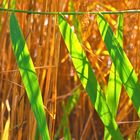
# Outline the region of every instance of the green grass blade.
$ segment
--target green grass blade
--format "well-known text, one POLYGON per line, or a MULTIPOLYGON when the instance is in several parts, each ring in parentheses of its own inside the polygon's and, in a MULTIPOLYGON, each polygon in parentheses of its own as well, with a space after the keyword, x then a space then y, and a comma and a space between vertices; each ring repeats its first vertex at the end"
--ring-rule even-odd
POLYGON ((139 125, 136 135, 136 140, 140 140, 140 125, 139 125))
MULTIPOLYGON (((77 36, 80 42, 82 42, 81 29, 81 25, 77 17, 77 15, 70 15, 70 19, 73 25, 76 30, 77 36)), ((75 10, 73 0, 69 0, 69 8, 70 12, 75 12, 75 10)))
MULTIPOLYGON (((121 80, 115 68, 116 66, 116 63, 112 64, 110 73, 109 78, 109 80, 107 90, 107 95, 106 97, 107 103, 113 116, 116 117, 117 110, 120 96, 122 84, 121 80), (115 64, 115 67, 114 66, 115 64)), ((122 39, 123 34, 122 30, 123 26, 123 17, 121 14, 118 19, 118 24, 117 35, 116 35, 118 40, 121 47, 123 47, 123 37, 122 39)))
POLYGON ((16 0, 11 0, 10 3, 10 7, 11 9, 15 9, 16 5, 16 0))
POLYGON ((70 131, 68 127, 65 127, 64 130, 64 140, 72 140, 70 131))
POLYGON ((71 140, 72 139, 71 136, 69 125, 68 116, 66 108, 65 110, 65 106, 63 103, 63 113, 64 111, 62 122, 63 120, 63 130, 64 140, 71 140))
POLYGON ((32 110, 33 110, 37 123, 39 129, 43 140, 49 140, 49 134, 47 125, 46 120, 45 112, 43 107, 43 103, 40 89, 37 77, 33 63, 28 50, 25 40, 22 33, 16 17, 14 13, 12 13, 10 19, 10 32, 12 43, 13 50, 15 55, 16 59, 20 72, 22 79, 24 85, 30 102, 32 110))
POLYGON ((37 126, 34 138, 34 140, 39 140, 40 136, 39 130, 37 126))
MULTIPOLYGON (((73 91, 72 92, 72 96, 69 97, 67 102, 63 109, 64 114, 63 115, 59 126, 57 132, 56 130, 55 139, 58 139, 59 134, 61 130, 62 129, 63 129, 64 139, 71 139, 71 136, 68 124, 68 119, 71 112, 74 108, 78 101, 80 96, 80 91, 81 91, 80 88, 76 89, 73 91)), ((78 35, 78 38, 81 42, 82 39, 81 38, 81 32, 78 19, 76 15, 68 15, 70 16, 70 20, 74 27, 74 28, 76 31, 78 35)), ((74 12, 75 10, 73 2, 73 0, 69 0, 68 8, 70 12, 74 12)))
POLYGON ((83 86, 87 92, 90 97, 91 101, 99 115, 103 123, 108 130, 112 136, 114 140, 116 139, 117 140, 123 139, 120 132, 118 127, 107 105, 104 95, 103 95, 99 85, 94 74, 91 66, 89 62, 83 49, 82 48, 80 43, 76 35, 72 30, 67 22, 62 15, 59 15, 58 20, 59 28, 64 40, 71 57, 76 71, 81 82, 83 86))
POLYGON ((7 0, 3 0, 2 5, 3 8, 7 9, 8 8, 8 4, 7 0))
POLYGON ((116 69, 126 90, 134 105, 136 109, 139 116, 140 118, 140 84, 137 77, 135 72, 128 58, 122 48, 121 48, 119 43, 116 37, 108 23, 104 17, 100 14, 98 15, 97 16, 97 20, 100 32, 103 39, 106 45, 108 51, 113 62, 114 64, 115 62, 116 69))
POLYGON ((123 47, 123 27, 124 15, 122 14, 121 13, 118 17, 117 25, 118 24, 117 26, 116 37, 120 45, 120 47, 124 48, 123 47))
MULTIPOLYGON (((65 123, 66 117, 67 119, 77 103, 78 100, 80 95, 80 91, 81 91, 79 87, 78 89, 76 89, 72 92, 72 96, 69 97, 67 104, 66 103, 64 110, 63 108, 64 112, 63 110, 64 113, 61 120, 59 127, 55 135, 55 139, 58 139, 59 134, 62 128, 67 127, 68 124, 65 123)), ((69 132, 68 135, 69 137, 69 132)), ((66 136, 66 133, 65 134, 66 136)))
MULTIPOLYGON (((121 80, 116 70, 114 65, 116 65, 116 63, 112 64, 110 72, 108 85, 106 93, 106 100, 111 112, 115 119, 117 111, 120 97, 122 84, 121 80)), ((123 46, 123 16, 121 13, 118 18, 118 26, 116 34, 116 38, 117 38, 119 43, 122 48, 123 46)), ((111 136, 106 128, 105 127, 104 140, 110 140, 111 138, 111 136)))
MULTIPOLYGON (((2 10, 0 13, 0 33, 2 29, 2 17, 4 12, 2 10)), ((5 0, 3 0, 2 4, 2 8, 3 8, 7 9, 8 7, 8 2, 5 0)))

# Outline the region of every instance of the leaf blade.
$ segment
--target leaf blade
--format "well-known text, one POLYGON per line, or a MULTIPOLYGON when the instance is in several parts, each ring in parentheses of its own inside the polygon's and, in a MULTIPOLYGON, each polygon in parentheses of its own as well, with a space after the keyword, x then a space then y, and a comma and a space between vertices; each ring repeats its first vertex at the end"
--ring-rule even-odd
POLYGON ((19 68, 23 83, 25 87, 30 103, 36 119, 41 135, 43 140, 49 140, 49 134, 47 125, 46 121, 45 112, 43 107, 43 103, 40 89, 37 77, 33 63, 28 50, 25 40, 22 33, 16 17, 14 13, 12 13, 10 17, 10 32, 12 43, 13 50, 16 58, 17 63, 19 68))
MULTIPOLYGON (((116 70, 114 65, 116 65, 116 63, 112 64, 109 77, 109 80, 106 93, 106 100, 111 112, 114 117, 116 117, 116 115, 118 107, 121 91, 122 83, 120 78, 116 70)), ((123 46, 123 16, 121 13, 118 18, 118 22, 117 23, 118 25, 116 34, 116 38, 117 38, 119 43, 122 48, 123 46)), ((111 136, 105 127, 104 138, 106 140, 110 140, 111 138, 111 136)))
POLYGON ((139 103, 140 98, 140 94, 136 94, 139 93, 140 93, 140 84, 137 77, 136 72, 135 74, 134 69, 131 64, 128 58, 123 50, 120 46, 120 45, 113 32, 111 28, 104 17, 100 14, 98 15, 97 16, 97 20, 99 28, 100 34, 101 34, 104 41, 106 45, 106 47, 108 51, 113 62, 114 64, 116 61, 116 69, 126 90, 134 105, 136 109, 139 116, 140 118, 140 101, 139 103))
POLYGON ((91 101, 99 115, 104 124, 112 135, 113 138, 116 139, 123 139, 120 132, 118 127, 106 103, 105 98, 103 95, 99 85, 94 74, 90 64, 82 48, 80 43, 75 34, 72 30, 67 22, 64 18, 63 16, 59 15, 58 20, 59 28, 64 40, 68 50, 70 54, 76 71, 83 86, 86 90, 87 92, 90 97, 91 101))

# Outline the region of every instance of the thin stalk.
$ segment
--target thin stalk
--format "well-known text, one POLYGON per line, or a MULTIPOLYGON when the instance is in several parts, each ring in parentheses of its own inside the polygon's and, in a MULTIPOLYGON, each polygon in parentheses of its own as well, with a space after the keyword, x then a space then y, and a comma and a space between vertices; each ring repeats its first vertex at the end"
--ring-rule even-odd
POLYGON ((140 9, 125 10, 117 11, 93 11, 85 12, 81 11, 77 12, 48 12, 42 11, 42 12, 30 10, 24 10, 16 9, 12 9, 0 8, 0 11, 12 12, 19 13, 33 14, 46 15, 60 15, 58 14, 65 15, 77 15, 92 14, 100 14, 98 13, 105 14, 119 14, 128 13, 126 14, 131 13, 140 13, 140 9))

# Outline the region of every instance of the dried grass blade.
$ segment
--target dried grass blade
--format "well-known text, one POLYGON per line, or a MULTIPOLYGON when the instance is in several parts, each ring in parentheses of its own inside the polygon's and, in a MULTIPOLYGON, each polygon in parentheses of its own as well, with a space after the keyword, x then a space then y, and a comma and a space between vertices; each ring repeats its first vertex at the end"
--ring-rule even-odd
POLYGON ((8 113, 8 119, 6 121, 4 131, 2 136, 2 140, 8 140, 9 139, 9 135, 10 125, 10 115, 8 113))

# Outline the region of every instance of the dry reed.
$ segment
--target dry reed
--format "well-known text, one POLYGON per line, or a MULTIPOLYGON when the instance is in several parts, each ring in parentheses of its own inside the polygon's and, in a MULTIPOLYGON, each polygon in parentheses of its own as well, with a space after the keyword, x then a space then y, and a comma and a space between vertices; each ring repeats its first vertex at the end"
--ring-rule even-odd
MULTIPOLYGON (((45 107, 46 109, 46 115, 51 139, 53 139, 62 117, 63 113, 62 102, 67 103, 67 100, 73 90, 79 83, 65 45, 61 37, 57 24, 57 16, 46 15, 35 15, 16 13, 28 45, 32 58, 35 65, 39 80, 45 107)), ((3 137, 5 131, 9 132, 8 136, 10 140, 30 139, 33 140, 36 133, 36 124, 34 116, 31 110, 30 105, 24 90, 13 53, 9 33, 9 21, 8 13, 4 12, 5 13, 0 12, 0 18, 2 19, 0 31, 0 106, 0 137, 3 137), (9 111, 6 103, 8 101, 10 109, 9 111), (7 125, 9 120, 10 120, 9 126, 7 125), (9 71, 11 70, 18 70, 16 71, 9 71)), ((109 56, 106 50, 98 30, 97 24, 95 19, 95 15, 85 15, 81 16, 77 16, 81 25, 83 47, 87 53, 93 68, 95 70, 96 76, 102 87, 105 88, 108 82, 108 77, 110 66, 109 61, 109 56), (88 42, 91 47, 88 47, 88 42)), ((76 139, 76 140, 81 139, 81 140, 92 139, 98 140, 103 138, 103 126, 87 95, 84 90, 82 91, 77 104, 69 117, 69 125, 72 137, 76 139)), ((138 76, 139 76, 140 62, 139 58, 140 56, 140 14, 125 14, 124 29, 124 49, 132 64, 138 76)), ((136 133, 139 123, 134 122, 130 123, 122 123, 125 121, 134 121, 139 119, 133 106, 124 89, 122 89, 118 112, 117 115, 117 122, 122 122, 119 124, 122 134, 125 138, 135 139, 136 133)), ((112 0, 108 1, 104 0, 100 2, 93 0, 86 1, 82 0, 73 0, 76 11, 108 10, 140 9, 140 0, 126 0, 116 1, 112 0)), ((32 0, 27 1, 17 0, 16 3, 16 8, 18 9, 48 11, 68 11, 68 1, 64 0, 40 0, 36 1, 32 0)), ((106 16, 115 31, 117 15, 106 16)), ((59 138, 63 138, 63 134, 61 131, 59 138)))

